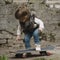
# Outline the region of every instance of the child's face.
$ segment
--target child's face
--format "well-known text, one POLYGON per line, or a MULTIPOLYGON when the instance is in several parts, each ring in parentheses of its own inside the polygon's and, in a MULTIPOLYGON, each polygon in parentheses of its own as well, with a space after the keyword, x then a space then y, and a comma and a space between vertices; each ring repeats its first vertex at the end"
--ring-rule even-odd
POLYGON ((27 14, 26 16, 24 16, 19 19, 21 21, 19 22, 24 22, 29 21, 29 18, 27 14))

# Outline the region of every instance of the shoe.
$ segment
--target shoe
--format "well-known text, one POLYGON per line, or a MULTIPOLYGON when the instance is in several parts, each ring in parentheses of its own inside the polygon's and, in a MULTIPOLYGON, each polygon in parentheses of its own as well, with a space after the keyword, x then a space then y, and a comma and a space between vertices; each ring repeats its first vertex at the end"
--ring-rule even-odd
POLYGON ((35 44, 36 48, 35 46, 36 51, 41 51, 41 45, 37 44, 35 44))
POLYGON ((22 57, 25 58, 27 54, 25 53, 23 53, 22 57))
POLYGON ((24 58, 28 57, 32 55, 31 52, 27 52, 29 53, 23 53, 22 57, 24 58))

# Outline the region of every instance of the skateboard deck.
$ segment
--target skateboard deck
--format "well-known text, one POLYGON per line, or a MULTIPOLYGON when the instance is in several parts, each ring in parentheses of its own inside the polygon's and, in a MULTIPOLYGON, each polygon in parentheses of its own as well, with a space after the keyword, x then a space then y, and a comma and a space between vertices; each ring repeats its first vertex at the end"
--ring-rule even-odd
MULTIPOLYGON (((27 53, 28 54, 24 57, 35 56, 30 53, 34 51, 37 52, 35 49, 36 48, 33 48, 31 49, 19 50, 17 51, 15 57, 20 58, 18 57, 23 57, 23 53, 27 53)), ((55 47, 50 45, 49 46, 43 47, 42 46, 41 51, 37 51, 40 53, 39 56, 47 56, 51 54, 46 52, 49 50, 54 50, 55 47)), ((37 54, 37 56, 38 56, 38 55, 37 54)))
MULTIPOLYGON (((35 48, 31 48, 33 49, 27 49, 23 50, 19 50, 15 53, 29 53, 33 51, 36 51, 35 48)), ((52 46, 48 45, 50 46, 43 47, 42 46, 41 51, 38 52, 45 51, 52 50, 56 47, 52 46)))

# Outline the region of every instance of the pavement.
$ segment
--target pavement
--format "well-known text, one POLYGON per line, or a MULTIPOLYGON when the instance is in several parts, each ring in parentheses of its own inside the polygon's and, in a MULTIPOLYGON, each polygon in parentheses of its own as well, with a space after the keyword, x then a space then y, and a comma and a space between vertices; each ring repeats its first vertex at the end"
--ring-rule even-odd
MULTIPOLYGON (((52 55, 46 56, 34 55, 36 56, 25 58, 15 58, 14 55, 15 57, 15 52, 20 49, 13 47, 15 48, 9 47, 0 47, 0 56, 5 55, 8 57, 8 60, 29 60, 40 59, 42 56, 42 58, 46 58, 47 60, 51 59, 56 60, 60 60, 60 44, 56 43, 57 44, 53 43, 49 43, 48 45, 48 43, 47 41, 45 45, 43 45, 43 46, 47 45, 45 46, 49 45, 49 47, 51 44, 51 47, 54 46, 54 49, 52 50, 47 50, 47 52, 52 53, 52 55)), ((35 54, 36 54, 36 52, 32 52, 35 54)), ((43 43, 45 43, 44 41, 43 43)))

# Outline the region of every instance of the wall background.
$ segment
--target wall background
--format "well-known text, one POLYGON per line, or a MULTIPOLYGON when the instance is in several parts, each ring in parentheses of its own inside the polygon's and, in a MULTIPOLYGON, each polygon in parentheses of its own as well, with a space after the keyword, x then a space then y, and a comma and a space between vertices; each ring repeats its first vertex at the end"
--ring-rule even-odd
MULTIPOLYGON (((60 9, 57 9, 53 7, 54 8, 50 8, 49 5, 45 4, 45 1, 43 0, 27 0, 29 1, 26 0, 23 2, 27 3, 27 4, 31 10, 31 8, 35 9, 37 14, 38 18, 42 19, 45 25, 45 31, 44 31, 47 37, 47 40, 56 40, 54 41, 59 42, 60 38, 60 9)), ((15 19, 14 14, 16 10, 20 5, 22 2, 18 2, 18 0, 16 1, 12 0, 14 1, 12 3, 11 0, 8 0, 8 2, 7 4, 4 0, 0 0, 0 44, 5 43, 7 43, 11 45, 11 43, 13 43, 16 39, 16 33, 18 22, 19 21, 15 19)), ((24 0, 20 0, 22 1, 24 0)), ((22 37, 23 39, 23 36, 22 37)))

